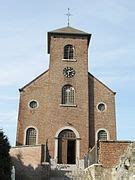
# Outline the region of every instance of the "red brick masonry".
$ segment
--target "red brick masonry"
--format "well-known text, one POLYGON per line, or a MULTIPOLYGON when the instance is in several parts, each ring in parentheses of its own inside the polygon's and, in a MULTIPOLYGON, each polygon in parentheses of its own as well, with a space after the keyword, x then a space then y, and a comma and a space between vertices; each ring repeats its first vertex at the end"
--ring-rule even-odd
POLYGON ((107 168, 114 167, 116 165, 120 158, 128 148, 131 143, 131 141, 100 141, 99 143, 98 158, 98 162, 102 164, 104 168, 105 167, 107 168))

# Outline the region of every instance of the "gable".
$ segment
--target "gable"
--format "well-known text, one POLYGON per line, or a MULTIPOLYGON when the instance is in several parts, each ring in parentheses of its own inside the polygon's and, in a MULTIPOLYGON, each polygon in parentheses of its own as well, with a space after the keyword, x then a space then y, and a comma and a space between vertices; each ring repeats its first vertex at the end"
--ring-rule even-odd
POLYGON ((45 84, 49 83, 48 82, 48 76, 49 70, 47 70, 41 74, 34 79, 30 82, 18 90, 21 92, 32 87, 36 85, 37 86, 39 86, 44 83, 45 84))
POLYGON ((88 71, 88 75, 90 87, 92 84, 94 89, 94 86, 96 89, 96 86, 100 87, 102 90, 102 88, 111 93, 115 95, 117 93, 112 90, 102 82, 95 77, 90 73, 88 71))

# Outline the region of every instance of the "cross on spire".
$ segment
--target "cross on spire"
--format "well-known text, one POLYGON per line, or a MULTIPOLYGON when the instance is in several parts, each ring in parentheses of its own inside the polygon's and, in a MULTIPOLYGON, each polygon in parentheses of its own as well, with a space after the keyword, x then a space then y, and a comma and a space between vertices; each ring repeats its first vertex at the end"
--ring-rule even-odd
POLYGON ((70 20, 70 16, 73 14, 70 13, 70 9, 68 7, 68 11, 66 15, 67 15, 68 19, 67 18, 68 26, 69 27, 70 20))

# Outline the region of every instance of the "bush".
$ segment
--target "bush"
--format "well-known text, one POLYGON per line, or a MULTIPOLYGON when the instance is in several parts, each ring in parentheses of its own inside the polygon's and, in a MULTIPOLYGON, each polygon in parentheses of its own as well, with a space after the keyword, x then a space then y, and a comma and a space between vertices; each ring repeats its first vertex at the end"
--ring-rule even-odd
POLYGON ((0 130, 0 180, 11 180, 11 166, 12 168, 11 162, 11 158, 9 154, 10 149, 11 147, 8 140, 7 136, 5 135, 4 134, 2 130, 0 130))

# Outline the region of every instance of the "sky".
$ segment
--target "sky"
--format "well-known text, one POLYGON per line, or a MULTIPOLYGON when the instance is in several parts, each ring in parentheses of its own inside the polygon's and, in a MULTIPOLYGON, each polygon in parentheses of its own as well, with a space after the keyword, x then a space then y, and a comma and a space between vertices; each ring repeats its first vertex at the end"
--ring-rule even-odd
POLYGON ((15 144, 17 121, 19 101, 19 93, 18 89, 22 87, 46 70, 48 69, 49 61, 49 57, 47 53, 47 32, 56 29, 67 26, 67 9, 70 8, 70 12, 72 15, 70 18, 70 26, 87 32, 92 34, 92 36, 89 48, 89 71, 96 77, 117 93, 116 96, 116 109, 117 131, 117 140, 135 140, 135 92, 134 94, 135 88, 135 0, 114 0, 110 1, 106 0, 55 0, 7 0, 0 0, 0 126, 8 137, 11 145, 14 146, 15 144))

